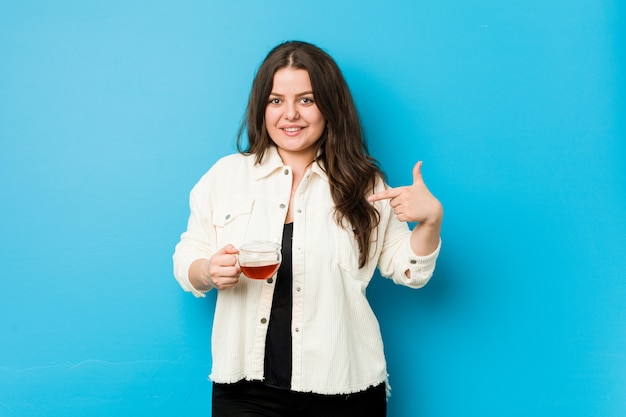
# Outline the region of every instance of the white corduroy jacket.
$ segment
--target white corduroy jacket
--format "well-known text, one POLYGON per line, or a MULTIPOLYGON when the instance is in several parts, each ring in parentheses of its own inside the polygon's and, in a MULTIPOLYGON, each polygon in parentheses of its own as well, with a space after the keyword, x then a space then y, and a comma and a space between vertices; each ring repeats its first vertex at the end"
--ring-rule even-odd
MULTIPOLYGON (((398 220, 386 200, 374 203, 381 215, 381 220, 371 243, 369 261, 363 268, 358 268, 359 250, 351 228, 339 227, 334 219, 334 206, 326 174, 314 163, 306 173, 295 194, 293 202, 293 237, 292 390, 325 394, 341 394, 357 392, 387 381, 387 373, 379 324, 366 298, 366 288, 378 266, 381 275, 392 279, 395 283, 415 288, 424 286, 433 274, 440 246, 429 256, 416 256, 409 246, 410 229, 407 224, 398 220), (409 269, 411 279, 404 274, 409 269)), ((284 165, 275 148, 270 149, 260 164, 254 165, 254 157, 235 154, 222 158, 202 177, 190 194, 190 214, 187 230, 183 233, 174 253, 174 274, 183 289, 199 297, 205 296, 190 284, 187 274, 191 263, 200 258, 208 259, 220 248, 230 243, 237 247, 247 240, 269 240, 280 242, 291 191, 292 167, 284 165)), ((242 276, 236 286, 218 293, 212 333, 212 382, 231 383, 241 380, 263 380, 265 341, 276 280, 251 280, 242 276)), ((385 188, 381 180, 376 191, 385 188)))

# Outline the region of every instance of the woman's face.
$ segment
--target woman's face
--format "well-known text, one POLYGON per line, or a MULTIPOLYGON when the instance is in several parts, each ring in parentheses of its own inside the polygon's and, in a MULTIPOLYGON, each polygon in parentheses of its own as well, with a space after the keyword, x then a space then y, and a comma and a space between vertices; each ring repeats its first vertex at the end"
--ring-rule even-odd
POLYGON ((302 69, 288 68, 283 68, 274 73, 273 85, 265 111, 265 121, 268 134, 278 148, 279 152, 283 158, 291 156, 303 156, 313 160, 315 156, 315 144, 324 132, 326 121, 316 104, 308 72, 302 69))

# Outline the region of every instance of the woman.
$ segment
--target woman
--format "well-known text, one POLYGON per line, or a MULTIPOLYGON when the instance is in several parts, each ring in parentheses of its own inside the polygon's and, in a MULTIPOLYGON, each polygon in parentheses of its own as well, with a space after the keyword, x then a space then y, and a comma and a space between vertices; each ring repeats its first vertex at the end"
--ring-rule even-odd
POLYGON ((268 54, 256 74, 249 99, 246 121, 239 132, 238 153, 219 160, 192 190, 190 197, 191 216, 174 254, 175 275, 183 288, 200 297, 213 288, 218 290, 212 337, 213 416, 386 416, 387 371, 378 323, 365 296, 365 290, 376 269, 395 282, 415 289, 425 285, 433 273, 440 246, 442 206, 422 181, 420 161, 413 167, 413 185, 388 189, 377 163, 368 153, 353 100, 344 78, 332 57, 312 44, 294 41, 280 44, 268 54), (282 243, 283 262, 276 276, 264 282, 243 277, 237 259, 241 243, 255 240, 272 240, 282 243), (411 232, 406 222, 419 223, 411 232), (247 130, 247 145, 241 142, 247 130))

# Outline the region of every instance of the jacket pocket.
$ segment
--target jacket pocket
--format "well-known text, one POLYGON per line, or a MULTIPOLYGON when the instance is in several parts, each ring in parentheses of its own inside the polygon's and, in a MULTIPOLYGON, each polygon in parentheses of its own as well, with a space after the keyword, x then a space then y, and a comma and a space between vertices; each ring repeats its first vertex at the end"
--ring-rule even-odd
POLYGON ((359 280, 364 280, 359 271, 359 248, 353 232, 348 222, 344 220, 344 224, 343 227, 336 227, 334 232, 335 236, 336 253, 339 266, 342 271, 344 276, 359 280))
POLYGON ((234 197, 229 201, 215 207, 213 219, 213 223, 217 236, 218 247, 222 247, 228 244, 232 244, 237 247, 241 244, 247 230, 254 204, 254 200, 246 197, 234 197))

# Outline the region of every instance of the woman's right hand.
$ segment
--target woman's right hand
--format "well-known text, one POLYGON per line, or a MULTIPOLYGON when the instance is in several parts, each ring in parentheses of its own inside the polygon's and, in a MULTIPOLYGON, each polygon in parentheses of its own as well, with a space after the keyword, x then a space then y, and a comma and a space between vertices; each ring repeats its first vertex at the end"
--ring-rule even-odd
POLYGON ((219 250, 209 259, 199 259, 193 262, 189 269, 189 279, 192 285, 199 291, 207 291, 214 287, 220 290, 228 289, 234 286, 238 283, 241 271, 236 256, 240 251, 232 245, 228 244, 219 250))
POLYGON ((216 252, 209 261, 209 279, 211 280, 212 286, 220 290, 228 289, 234 286, 238 283, 241 272, 238 262, 237 255, 240 251, 231 244, 228 244, 216 252))

